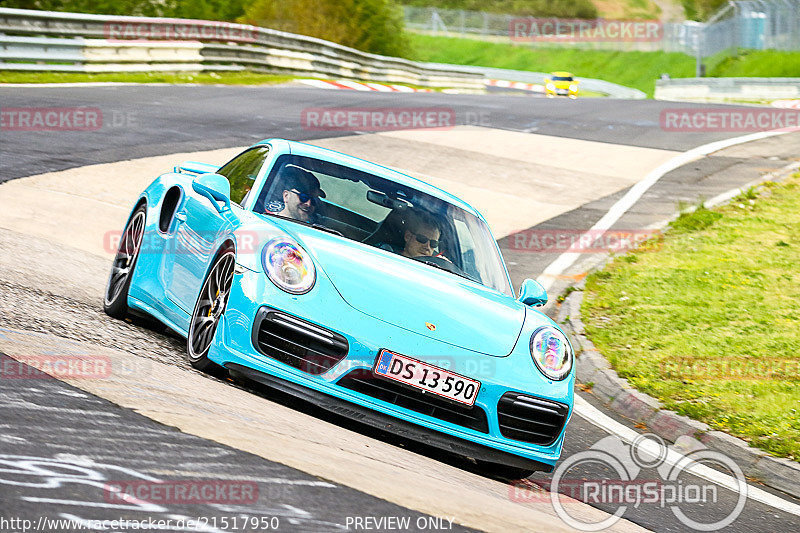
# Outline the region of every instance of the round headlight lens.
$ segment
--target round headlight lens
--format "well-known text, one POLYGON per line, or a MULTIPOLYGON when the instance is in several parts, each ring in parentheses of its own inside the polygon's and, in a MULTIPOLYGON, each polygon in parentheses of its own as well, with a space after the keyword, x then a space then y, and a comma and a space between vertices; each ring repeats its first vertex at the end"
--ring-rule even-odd
POLYGON ((569 373, 573 364, 573 357, 572 348, 563 333, 549 325, 536 330, 530 339, 530 349, 531 355, 538 369, 548 378, 555 381, 564 379, 569 373))
POLYGON ((574 84, 573 84, 569 86, 569 90, 574 92, 578 90, 578 86, 574 84))
POLYGON ((551 90, 555 90, 555 85, 551 83, 548 83, 546 86, 547 89, 551 90))
POLYGON ((285 237, 273 239, 267 243, 262 252, 262 261, 265 272, 273 283, 284 291, 295 294, 302 294, 308 292, 314 286, 316 276, 314 265, 306 251, 295 242, 285 237))

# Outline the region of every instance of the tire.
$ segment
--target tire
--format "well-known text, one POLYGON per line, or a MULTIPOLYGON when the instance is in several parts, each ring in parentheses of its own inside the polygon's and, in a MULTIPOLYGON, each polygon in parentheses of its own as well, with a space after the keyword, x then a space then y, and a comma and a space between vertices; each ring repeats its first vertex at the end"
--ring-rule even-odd
POLYGON ((103 306, 105 313, 114 318, 125 319, 129 312, 127 302, 128 294, 131 282, 143 241, 146 219, 146 204, 141 204, 133 213, 123 232, 120 242, 105 289, 103 306))
POLYGON ((215 365, 207 356, 211 344, 220 320, 226 308, 233 280, 235 261, 235 253, 232 246, 227 245, 219 251, 204 281, 191 317, 189 331, 187 338, 187 359, 194 368, 204 371, 215 365))

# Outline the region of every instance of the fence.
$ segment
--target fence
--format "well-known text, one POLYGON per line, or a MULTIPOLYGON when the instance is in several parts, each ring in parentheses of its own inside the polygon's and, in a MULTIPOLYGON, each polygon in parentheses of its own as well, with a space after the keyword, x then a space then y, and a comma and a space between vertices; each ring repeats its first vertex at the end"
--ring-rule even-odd
MULTIPOLYGON (((690 21, 678 23, 663 23, 663 38, 655 42, 612 41, 604 42, 555 42, 551 40, 526 42, 530 46, 550 47, 554 46, 595 49, 682 52, 698 58, 698 71, 701 60, 718 53, 740 49, 761 49, 800 50, 800 0, 738 0, 728 2, 705 23, 690 21)), ((438 34, 455 34, 492 40, 510 42, 510 28, 513 21, 520 18, 513 15, 430 8, 404 7, 406 27, 419 32, 438 34)))
POLYGON ((433 67, 399 58, 370 54, 315 38, 245 25, 205 21, 66 13, 0 8, 0 70, 19 70, 103 72, 140 71, 204 71, 247 70, 315 77, 332 77, 412 84, 425 86, 479 89, 484 87, 483 76, 454 67, 433 67))
POLYGON ((732 48, 790 50, 800 50, 800 0, 741 0, 729 2, 713 15, 705 25, 704 57, 732 48))

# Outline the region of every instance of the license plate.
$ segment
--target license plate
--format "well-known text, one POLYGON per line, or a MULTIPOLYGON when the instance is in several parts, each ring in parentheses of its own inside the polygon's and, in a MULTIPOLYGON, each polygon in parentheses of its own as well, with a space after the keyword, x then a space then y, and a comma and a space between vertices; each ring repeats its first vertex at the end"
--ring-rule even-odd
POLYGON ((373 371, 376 375, 397 381, 421 390, 435 394, 456 402, 470 406, 474 403, 481 385, 479 381, 473 380, 449 371, 397 353, 382 349, 373 371))

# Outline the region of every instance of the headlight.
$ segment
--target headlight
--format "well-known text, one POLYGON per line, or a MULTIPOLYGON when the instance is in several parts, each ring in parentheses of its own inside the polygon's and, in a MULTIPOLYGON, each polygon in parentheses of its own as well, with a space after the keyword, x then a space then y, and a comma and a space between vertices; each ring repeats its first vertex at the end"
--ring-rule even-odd
POLYGON ((547 89, 550 90, 555 90, 555 85, 551 83, 548 83, 546 86, 547 89))
POLYGON ((572 348, 563 333, 550 326, 545 326, 536 330, 530 340, 530 349, 531 355, 537 367, 546 377, 555 381, 563 380, 569 373, 573 364, 573 357, 572 348))
POLYGON ((578 86, 574 84, 572 85, 570 85, 569 88, 570 91, 575 92, 578 90, 578 86))
POLYGON ((308 292, 314 285, 316 276, 314 264, 306 251, 297 243, 286 237, 277 237, 267 243, 262 252, 262 263, 265 271, 271 281, 278 287, 287 292, 295 294, 302 294, 308 292))

